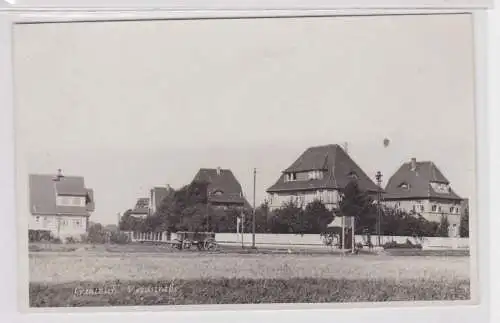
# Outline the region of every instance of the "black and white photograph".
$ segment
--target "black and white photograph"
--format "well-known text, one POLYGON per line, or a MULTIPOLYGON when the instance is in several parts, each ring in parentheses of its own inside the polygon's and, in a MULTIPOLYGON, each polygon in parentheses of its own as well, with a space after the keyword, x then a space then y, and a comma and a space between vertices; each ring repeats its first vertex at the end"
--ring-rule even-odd
POLYGON ((29 308, 317 303, 347 303, 442 302, 446 304, 476 304, 478 291, 475 237, 477 232, 474 21, 471 13, 447 14, 349 15, 314 17, 183 19, 25 23, 15 24, 12 34, 17 210, 20 262, 26 265, 26 278, 21 284, 29 308))

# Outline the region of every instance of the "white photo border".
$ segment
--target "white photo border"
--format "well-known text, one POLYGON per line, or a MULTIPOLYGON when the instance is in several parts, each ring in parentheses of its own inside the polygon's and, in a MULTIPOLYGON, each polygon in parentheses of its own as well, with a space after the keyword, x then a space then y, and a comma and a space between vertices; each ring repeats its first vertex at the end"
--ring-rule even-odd
MULTIPOLYGON (((105 11, 100 12, 66 11, 30 11, 18 10, 0 14, 0 72, 0 110, 0 144, 4 153, 0 159, 0 177, 1 203, 0 214, 15 214, 15 208, 14 113, 12 55, 12 25, 16 23, 26 23, 68 21, 90 21, 211 18, 252 17, 328 16, 345 15, 472 13, 475 31, 476 93, 476 161, 477 195, 482 197, 476 209, 478 214, 484 215, 471 231, 483 233, 474 236, 471 245, 476 248, 470 252, 480 258, 478 271, 481 278, 479 292, 480 305, 453 305, 458 303, 446 302, 448 306, 436 307, 421 301, 415 307, 408 303, 392 303, 389 309, 387 303, 368 307, 364 304, 347 304, 333 308, 332 304, 242 305, 213 306, 165 307, 77 308, 71 310, 73 320, 108 320, 110 316, 131 321, 138 320, 159 321, 172 320, 179 322, 198 320, 204 321, 237 320, 241 322, 260 320, 328 321, 332 319, 349 322, 382 321, 403 318, 408 322, 438 322, 443 318, 447 321, 460 323, 486 320, 489 309, 489 257, 485 250, 489 251, 489 202, 483 196, 489 196, 488 123, 488 112, 486 108, 486 13, 481 10, 432 9, 428 10, 386 10, 382 9, 366 10, 326 10, 322 9, 300 10, 293 8, 288 10, 213 10, 129 11, 125 12, 105 11), (150 313, 138 313, 142 310, 150 313)), ((18 277, 24 277, 25 271, 17 266, 20 262, 20 257, 25 258, 24 246, 13 244, 21 238, 17 234, 18 222, 15 216, 3 216, 4 233, 0 238, 0 249, 5 258, 1 271, 3 280, 0 307, 2 313, 18 311, 18 299, 25 291, 20 290, 18 277)), ((65 322, 69 317, 61 314, 61 309, 43 309, 44 314, 23 314, 16 317, 16 322, 36 320, 51 322, 65 322)))

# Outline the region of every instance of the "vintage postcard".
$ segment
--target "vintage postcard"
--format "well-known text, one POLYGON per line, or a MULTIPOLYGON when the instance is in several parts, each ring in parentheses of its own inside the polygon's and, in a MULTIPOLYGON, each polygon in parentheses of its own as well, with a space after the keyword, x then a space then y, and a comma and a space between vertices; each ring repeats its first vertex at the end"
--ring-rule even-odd
POLYGON ((237 304, 318 303, 374 303, 427 301, 474 302, 478 293, 476 247, 475 76, 473 24, 472 14, 397 15, 219 19, 182 19, 139 21, 55 22, 16 24, 13 29, 13 50, 17 204, 20 274, 20 292, 26 294, 26 305, 32 308, 237 304))

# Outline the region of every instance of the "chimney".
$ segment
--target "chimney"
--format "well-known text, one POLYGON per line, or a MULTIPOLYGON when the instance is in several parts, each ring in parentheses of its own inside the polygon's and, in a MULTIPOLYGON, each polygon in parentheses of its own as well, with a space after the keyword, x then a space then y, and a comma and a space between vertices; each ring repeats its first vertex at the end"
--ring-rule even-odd
POLYGON ((417 163, 416 158, 411 158, 411 162, 410 167, 411 171, 416 171, 417 165, 417 163))
POLYGON ((217 175, 220 176, 222 171, 220 167, 217 167, 217 175))
POLYGON ((60 169, 57 170, 57 175, 52 179, 55 181, 59 181, 65 176, 62 174, 62 170, 60 169))

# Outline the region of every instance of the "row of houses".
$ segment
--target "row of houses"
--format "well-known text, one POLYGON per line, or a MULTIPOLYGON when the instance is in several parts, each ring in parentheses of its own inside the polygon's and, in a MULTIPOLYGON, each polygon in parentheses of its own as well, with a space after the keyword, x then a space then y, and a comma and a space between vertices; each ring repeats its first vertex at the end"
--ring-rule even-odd
MULTIPOLYGON (((333 144, 308 148, 288 167, 279 174, 276 182, 267 189, 268 202, 271 209, 280 208, 285 202, 294 201, 303 205, 319 199, 330 209, 335 209, 338 205, 341 191, 351 180, 357 180, 359 187, 370 193, 379 193, 381 189, 348 154, 340 145, 333 144)), ((449 181, 432 161, 418 161, 413 158, 401 166, 389 179, 386 186, 381 192, 383 203, 403 211, 416 213, 431 221, 439 222, 443 216, 447 217, 449 224, 449 236, 454 237, 459 236, 459 228, 461 215, 468 206, 467 199, 463 199, 454 192, 449 181)), ((86 232, 89 217, 95 208, 93 190, 85 187, 83 177, 71 176, 66 178, 59 169, 58 175, 44 175, 36 174, 30 175, 30 198, 31 212, 30 229, 49 230, 59 237, 82 234, 86 232)), ((194 176, 193 181, 203 181, 208 183, 208 198, 211 205, 224 208, 231 207, 250 207, 239 182, 231 170, 218 167, 213 169, 203 168, 194 176)), ((169 186, 152 188, 148 197, 140 197, 131 211, 131 215, 138 217, 145 217, 156 212, 161 202, 173 189, 169 186)))

